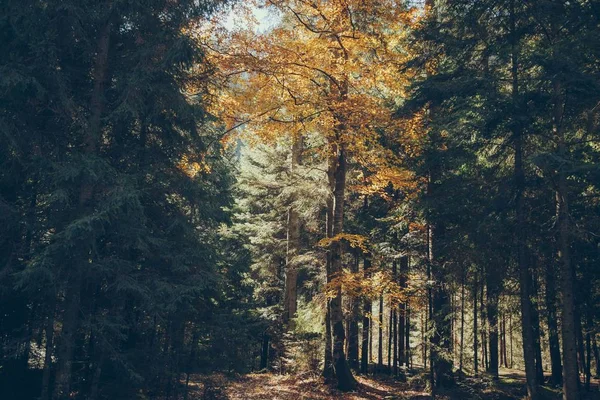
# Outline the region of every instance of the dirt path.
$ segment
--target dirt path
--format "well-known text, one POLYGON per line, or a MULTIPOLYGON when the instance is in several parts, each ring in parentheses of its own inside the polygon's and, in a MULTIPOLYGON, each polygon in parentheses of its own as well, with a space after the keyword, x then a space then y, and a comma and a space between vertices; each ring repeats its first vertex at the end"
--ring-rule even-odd
POLYGON ((331 399, 352 400, 379 400, 384 399, 388 400, 399 399, 430 399, 427 393, 411 390, 401 383, 381 381, 357 377, 360 385, 355 392, 343 393, 337 391, 324 384, 321 378, 309 375, 297 377, 288 375, 256 374, 250 374, 237 381, 231 383, 227 390, 228 397, 232 400, 327 400, 331 399))

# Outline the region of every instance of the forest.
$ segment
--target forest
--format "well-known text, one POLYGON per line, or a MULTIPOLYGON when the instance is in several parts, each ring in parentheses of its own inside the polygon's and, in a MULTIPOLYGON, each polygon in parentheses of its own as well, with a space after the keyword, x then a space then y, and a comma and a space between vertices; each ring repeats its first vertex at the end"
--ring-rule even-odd
POLYGON ((0 0, 0 398, 8 400, 113 400, 404 399, 575 400, 600 398, 600 0, 0 0))

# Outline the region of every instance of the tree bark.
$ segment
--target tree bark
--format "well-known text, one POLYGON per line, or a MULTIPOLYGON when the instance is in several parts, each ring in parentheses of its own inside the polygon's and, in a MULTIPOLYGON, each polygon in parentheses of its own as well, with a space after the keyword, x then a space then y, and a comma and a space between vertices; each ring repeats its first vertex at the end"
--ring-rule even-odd
POLYGON ((378 321, 379 319, 378 334, 378 372, 383 371, 383 319, 384 321, 383 314, 383 304, 384 306, 383 298, 383 294, 381 294, 379 300, 379 313, 378 311, 379 316, 378 321))
MULTIPOLYGON (((330 298, 326 296, 325 339, 325 349, 324 360, 323 377, 328 380, 334 377, 335 372, 333 362, 333 348, 331 324, 331 319, 330 298)), ((326 237, 331 239, 333 236, 334 212, 335 201, 333 195, 335 188, 335 182, 336 162, 335 157, 330 157, 327 176, 329 187, 332 193, 326 200, 326 237)), ((326 281, 328 286, 330 285, 332 278, 332 247, 326 250, 326 281)))
POLYGON ((52 357, 54 353, 54 332, 55 304, 55 295, 53 295, 51 303, 49 307, 49 313, 47 317, 45 329, 45 351, 43 372, 42 381, 42 387, 40 399, 43 400, 49 400, 50 392, 50 381, 52 369, 52 357))
MULTIPOLYGON (((335 373, 337 380, 338 389, 345 391, 353 390, 357 383, 348 365, 344 351, 345 331, 343 323, 342 300, 342 290, 341 285, 336 285, 335 290, 335 295, 330 302, 330 306, 331 324, 333 336, 333 364, 335 373)), ((333 233, 333 238, 343 233, 344 205, 345 197, 347 164, 346 166, 346 151, 344 143, 334 146, 338 148, 336 152, 337 160, 334 177, 335 177, 334 200, 333 233)), ((342 272, 342 244, 340 240, 334 240, 331 246, 332 250, 331 274, 332 278, 339 277, 342 272)))
POLYGON ((498 344, 498 297, 499 293, 497 292, 495 287, 491 288, 488 285, 487 296, 487 315, 489 331, 489 366, 488 371, 494 379, 499 379, 498 344))
MULTIPOLYGON (((300 225, 298 212, 295 208, 295 204, 296 196, 292 196, 290 205, 288 211, 287 238, 287 244, 285 284, 284 305, 283 321, 287 324, 295 316, 297 309, 297 270, 298 264, 297 259, 300 249, 300 225)), ((292 143, 290 172, 293 178, 297 172, 297 168, 302 163, 303 138, 299 135, 293 137, 292 143)))
MULTIPOLYGON (((68 277, 65 295, 65 310, 60 340, 60 350, 58 354, 53 398, 57 400, 67 399, 70 395, 72 366, 75 335, 79 327, 79 314, 81 289, 83 280, 81 268, 76 264, 68 277)), ((97 50, 92 75, 94 83, 90 103, 90 118, 88 122, 88 128, 83 138, 84 146, 84 152, 88 155, 94 155, 97 151, 97 147, 101 133, 101 118, 104 111, 105 99, 104 100, 105 84, 108 72, 108 63, 110 44, 110 39, 113 23, 113 14, 109 4, 109 14, 105 24, 100 28, 97 44, 97 50)), ((94 188, 90 183, 82 183, 79 195, 78 215, 83 215, 92 196, 94 188)))
POLYGON ((558 334, 558 330, 556 304, 556 288, 554 275, 555 273, 553 262, 545 267, 545 276, 546 284, 545 299, 547 315, 548 337, 550 357, 551 359, 551 375, 550 382, 555 385, 562 385, 562 370, 560 346, 558 334))
MULTIPOLYGON (((348 360, 350 367, 355 370, 359 370, 359 328, 358 324, 360 303, 357 296, 353 296, 351 300, 351 317, 348 328, 348 360)), ((356 250, 354 262, 351 265, 351 272, 354 274, 358 274, 359 270, 359 254, 356 250)))
POLYGON ((268 367, 268 363, 269 347, 270 337, 267 332, 264 332, 263 335, 261 349, 260 370, 263 371, 267 369, 268 367))
MULTIPOLYGON (((361 373, 365 375, 368 373, 369 360, 370 326, 370 319, 372 311, 372 306, 371 299, 365 297, 363 305, 363 313, 362 336, 361 365, 361 373)), ((371 262, 369 254, 365 254, 363 268, 365 279, 369 279, 370 275, 371 262)))
POLYGON ((473 284, 473 353, 474 371, 474 375, 477 376, 478 372, 478 328, 478 315, 477 304, 478 282, 476 277, 473 284))
POLYGON ((465 311, 465 281, 464 283, 465 277, 463 273, 461 285, 461 316, 460 339, 459 362, 459 376, 462 377, 463 373, 463 366, 464 344, 464 333, 465 311))
POLYGON ((525 217, 524 191, 525 187, 525 173, 523 165, 523 132, 520 121, 521 117, 518 70, 519 66, 519 39, 516 24, 515 0, 510 0, 509 9, 511 52, 512 102, 512 133, 515 152, 514 163, 514 175, 516 196, 515 201, 516 225, 515 232, 516 236, 517 260, 520 277, 520 287, 521 321, 523 341, 523 349, 526 377, 526 384, 528 396, 531 400, 539 400, 539 395, 538 383, 536 378, 534 341, 533 337, 530 289, 527 284, 529 273, 529 268, 526 254, 525 217))
MULTIPOLYGON (((562 340, 563 362, 563 400, 574 400, 579 399, 579 385, 577 359, 577 339, 575 315, 574 282, 574 276, 570 256, 569 209, 567 195, 567 187, 566 174, 562 165, 558 172, 558 181, 556 193, 558 238, 558 257, 561 275, 562 307, 562 340)), ((553 128, 557 143, 557 154, 563 161, 567 157, 564 136, 561 126, 563 103, 560 99, 562 90, 559 82, 555 81, 553 87, 554 103, 553 128)))
POLYGON ((389 316, 388 327, 388 344, 387 359, 388 373, 391 374, 392 372, 392 349, 394 326, 393 328, 394 308, 390 302, 389 312, 390 312, 389 316))

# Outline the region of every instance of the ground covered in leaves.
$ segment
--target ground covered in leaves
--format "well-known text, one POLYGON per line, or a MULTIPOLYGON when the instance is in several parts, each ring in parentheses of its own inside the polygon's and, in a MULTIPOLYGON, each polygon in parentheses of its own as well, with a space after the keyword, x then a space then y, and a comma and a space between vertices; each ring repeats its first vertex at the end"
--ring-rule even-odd
MULTIPOLYGON (((333 399, 350 400, 423 400, 432 398, 425 384, 425 376, 416 374, 404 382, 400 382, 386 376, 370 377, 357 376, 359 386, 355 392, 343 393, 326 384, 322 378, 314 374, 292 375, 281 375, 270 373, 257 373, 234 377, 228 377, 221 375, 215 375, 208 377, 193 376, 189 385, 189 399, 194 400, 329 400, 333 399)), ((526 394, 522 372, 506 370, 502 373, 500 381, 494 381, 485 377, 481 378, 465 378, 459 381, 454 389, 438 393, 434 398, 442 400, 478 399, 485 400, 522 400, 526 394)), ((560 389, 544 387, 542 391, 544 400, 561 400, 560 389)), ((583 395, 585 400, 600 400, 600 394, 596 383, 590 392, 583 395)))

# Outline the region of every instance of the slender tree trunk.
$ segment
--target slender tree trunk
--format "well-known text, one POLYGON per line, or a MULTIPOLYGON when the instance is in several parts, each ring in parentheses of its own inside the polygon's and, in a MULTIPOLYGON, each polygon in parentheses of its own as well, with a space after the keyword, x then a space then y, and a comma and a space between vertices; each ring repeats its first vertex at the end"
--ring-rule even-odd
MULTIPOLYGON (((333 348, 331 324, 331 316, 330 299, 326 296, 325 341, 325 350, 323 376, 326 380, 332 379, 334 376, 333 353, 333 348)), ((333 194, 326 199, 326 234, 327 238, 333 238, 334 209, 335 203, 333 195, 335 188, 335 180, 336 162, 334 156, 329 159, 328 180, 329 186, 333 194)), ((330 285, 332 277, 332 253, 333 249, 329 248, 326 254, 326 275, 327 285, 330 285)))
POLYGON ((405 330, 406 328, 405 337, 406 339, 405 352, 406 368, 412 368, 412 353, 410 347, 410 331, 411 327, 410 310, 407 303, 405 314, 405 330))
POLYGON ((528 396, 531 400, 539 400, 538 382, 536 378, 534 341, 533 337, 530 289, 527 284, 529 273, 529 268, 526 254, 525 217, 524 191, 525 187, 525 173, 523 165, 523 132, 520 121, 521 109, 520 102, 518 69, 519 65, 519 39, 516 24, 515 0, 510 0, 510 9, 509 14, 511 49, 512 101, 513 112, 512 119, 512 129, 515 152, 514 163, 514 174, 516 194, 515 204, 516 222, 515 232, 516 236, 517 256, 518 269, 520 274, 520 293, 523 345, 523 351, 526 374, 526 384, 528 396))
MULTIPOLYGON (((297 259, 300 249, 300 225, 298 212, 295 208, 294 200, 296 200, 295 196, 292 196, 292 203, 289 207, 288 212, 287 237, 287 244, 285 284, 284 305, 283 322, 287 323, 295 316, 297 308, 297 259)), ((302 136, 298 135, 293 138, 290 171, 292 176, 297 173, 297 170, 302 161, 303 141, 302 136)))
MULTIPOLYGON (((361 373, 365 375, 368 373, 370 340, 370 321, 372 310, 372 304, 371 299, 365 297, 363 305, 363 313, 362 336, 361 365, 361 373)), ((364 259, 363 269, 365 280, 370 277, 371 260, 369 254, 365 254, 364 259)))
POLYGON ((263 334, 261 350, 260 368, 258 368, 262 371, 266 370, 268 368, 268 364, 269 348, 270 337, 266 331, 263 334))
POLYGON ((510 351, 510 367, 512 370, 513 366, 513 330, 512 319, 512 315, 509 314, 509 331, 510 351))
POLYGON ((545 297, 547 316, 548 336, 549 348, 551 363, 551 383, 555 385, 562 385, 562 369, 560 347, 558 334, 558 330, 556 306, 556 292, 554 264, 552 263, 546 266, 545 273, 546 286, 545 297))
MULTIPOLYGON (((562 341, 563 363, 563 400, 579 400, 579 384, 577 362, 577 340, 575 314, 574 283, 574 276, 570 256, 569 209, 567 196, 568 186, 564 169, 561 165, 558 172, 558 181, 556 193, 558 238, 558 257, 561 275, 562 307, 562 341)), ((563 130, 561 129, 563 106, 561 84, 555 80, 553 87, 554 106, 553 119, 553 129, 557 144, 558 157, 562 160, 566 159, 566 147, 563 130)))
POLYGON ((50 381, 52 369, 52 357, 54 353, 54 332, 55 304, 55 295, 53 295, 49 309, 49 313, 47 317, 45 329, 45 351, 43 372, 42 381, 41 400, 49 400, 50 392, 50 381))
MULTIPOLYGON (((348 325, 348 361, 351 368, 358 370, 359 368, 359 328, 358 324, 360 303, 358 297, 354 296, 350 299, 351 305, 351 318, 348 325)), ((351 272, 354 274, 358 274, 359 270, 359 254, 356 250, 354 262, 351 265, 351 272)))
MULTIPOLYGON (((486 370, 484 371, 489 371, 488 351, 487 330, 487 315, 485 302, 484 297, 484 281, 482 281, 480 287, 480 304, 481 326, 481 341, 482 367, 486 370)), ((485 271, 483 274, 485 275, 485 271)))
POLYGON ((427 313, 424 311, 421 315, 421 338, 422 358, 422 362, 424 370, 428 369, 427 368, 427 342, 425 338, 425 330, 428 325, 427 320, 427 316, 426 318, 427 313))
POLYGON ((590 332, 592 329, 592 323, 591 310, 590 305, 587 305, 586 310, 586 333, 585 337, 586 345, 586 352, 585 375, 585 390, 590 392, 591 374, 591 362, 592 354, 591 337, 590 332))
POLYGON ((476 278, 473 284, 473 353, 474 371, 474 375, 477 376, 478 372, 478 328, 478 311, 477 304, 478 282, 476 278))
POLYGON ((498 379, 499 375, 498 348, 498 293, 495 287, 491 289, 488 285, 487 296, 487 313, 489 332, 489 366, 488 370, 494 379, 498 379))
POLYGON ((379 316, 378 321, 379 319, 378 334, 378 372, 383 371, 383 320, 384 322, 383 314, 384 316, 383 307, 384 304, 383 299, 383 294, 381 294, 379 300, 379 316))
MULTIPOLYGON (((405 333, 406 325, 405 327, 406 315, 406 303, 400 303, 398 307, 399 311, 399 315, 400 321, 399 320, 400 342, 399 355, 400 365, 403 365, 407 360, 405 348, 405 333)), ((399 272, 400 286, 403 290, 406 289, 407 284, 408 264, 409 260, 407 256, 402 256, 400 259, 399 272)))
POLYGON ((504 316, 501 312, 499 318, 498 322, 499 326, 498 331, 499 355, 499 367, 502 367, 504 363, 504 338, 503 334, 504 330, 503 321, 504 316))
MULTIPOLYGON (((450 298, 445 281, 443 268, 437 260, 437 242, 444 236, 444 227, 439 224, 435 227, 431 222, 429 225, 429 239, 428 264, 431 265, 433 278, 436 286, 432 294, 432 318, 435 328, 431 339, 432 381, 432 387, 443 388, 451 387, 454 383, 452 361, 448 358, 451 353, 451 347, 450 298)), ((430 176, 429 195, 432 195, 433 187, 433 178, 430 176)))
POLYGON ((73 273, 74 277, 69 280, 67 291, 65 297, 67 302, 62 322, 61 340, 61 344, 58 352, 56 373, 55 378, 53 399, 58 400, 66 399, 70 397, 71 378, 74 348, 75 344, 75 336, 79 326, 80 293, 81 283, 81 272, 77 271, 73 273))
POLYGON ((593 341, 592 339, 593 346, 593 350, 595 362, 595 370, 596 370, 595 374, 595 378, 600 378, 600 352, 597 343, 596 334, 593 334, 593 341))
POLYGON ((387 359, 388 373, 392 375, 392 347, 394 327, 393 326, 394 308, 390 303, 390 310, 388 328, 388 346, 387 359))
POLYGON ((535 269, 532 273, 531 278, 532 298, 536 299, 532 306, 532 316, 534 341, 536 360, 536 379, 539 384, 543 384, 544 380, 543 363, 542 359, 541 338, 540 315, 538 307, 538 282, 535 269))
MULTIPOLYGON (((575 310, 575 322, 576 340, 578 359, 578 375, 584 374, 584 366, 585 354, 584 347, 583 330, 581 322, 581 317, 578 306, 576 303, 575 310)), ((580 380, 579 376, 577 380, 580 380)), ((575 274, 575 272, 572 273, 575 274)))
POLYGON ((396 308, 392 306, 393 312, 393 319, 392 323, 393 325, 393 375, 398 377, 398 319, 398 314, 396 308))
POLYGON ((465 279, 463 273, 463 278, 461 284, 461 316, 460 339, 459 362, 459 376, 462 377, 463 373, 463 366, 464 344, 464 333, 465 311, 465 279))

